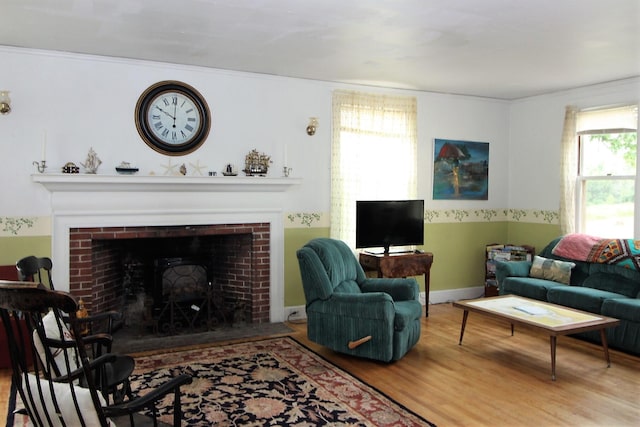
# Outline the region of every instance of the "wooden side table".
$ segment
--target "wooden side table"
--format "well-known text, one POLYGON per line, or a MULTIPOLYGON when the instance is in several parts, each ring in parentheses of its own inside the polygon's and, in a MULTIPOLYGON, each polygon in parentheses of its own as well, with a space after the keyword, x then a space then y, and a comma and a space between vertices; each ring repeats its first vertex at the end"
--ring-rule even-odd
POLYGON ((365 271, 375 271, 378 277, 401 278, 412 276, 416 276, 424 274, 425 280, 425 309, 426 317, 428 317, 430 284, 430 269, 433 262, 433 254, 429 252, 417 252, 382 254, 377 254, 361 252, 359 256, 359 262, 365 271))

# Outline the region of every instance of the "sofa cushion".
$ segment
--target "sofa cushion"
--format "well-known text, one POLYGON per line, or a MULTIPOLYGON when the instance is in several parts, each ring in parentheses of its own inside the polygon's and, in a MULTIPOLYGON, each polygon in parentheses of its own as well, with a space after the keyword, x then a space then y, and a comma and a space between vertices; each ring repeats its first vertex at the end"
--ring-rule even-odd
POLYGON ((567 285, 548 280, 528 277, 507 277, 499 285, 501 295, 508 294, 513 294, 538 300, 547 301, 547 293, 549 289, 556 287, 569 287, 567 285))
POLYGON ((570 283, 571 273, 572 268, 575 267, 575 263, 571 262, 550 259, 538 256, 534 256, 534 259, 530 269, 529 275, 534 278, 545 279, 561 283, 568 284, 570 283))
POLYGON ((613 298, 611 299, 607 299, 603 302, 602 307, 601 314, 605 316, 611 317, 634 322, 640 323, 640 299, 622 298, 613 298))
POLYGON ((549 302, 586 311, 593 313, 601 314, 602 303, 607 299, 616 298, 625 298, 623 295, 591 288, 575 286, 562 286, 549 289, 547 296, 549 302))
POLYGON ((583 282, 582 286, 620 294, 630 298, 636 298, 640 290, 640 281, 634 280, 621 274, 599 272, 591 275, 583 282))

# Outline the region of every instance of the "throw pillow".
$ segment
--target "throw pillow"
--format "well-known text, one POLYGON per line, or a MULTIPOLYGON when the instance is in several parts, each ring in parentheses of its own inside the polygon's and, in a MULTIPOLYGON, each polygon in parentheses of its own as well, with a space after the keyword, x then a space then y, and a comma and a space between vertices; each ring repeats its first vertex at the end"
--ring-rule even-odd
MULTIPOLYGON (((74 341, 73 336, 64 323, 62 326, 62 338, 54 311, 50 311, 43 318, 43 327, 46 338, 56 340, 74 341)), ((53 357, 53 362, 58 370, 60 375, 65 375, 78 369, 80 366, 76 357, 75 347, 70 347, 67 351, 69 359, 70 371, 66 370, 65 350, 53 347, 49 347, 53 357)), ((46 354, 45 350, 37 330, 33 330, 33 339, 38 355, 43 367, 47 370, 46 354)))
POLYGON ((535 256, 531 266, 529 274, 531 277, 549 280, 565 284, 570 284, 571 270, 575 267, 576 263, 549 259, 538 256, 535 256))
MULTIPOLYGON (((60 416, 64 421, 64 425, 59 417, 55 415, 57 412, 55 408, 49 384, 46 380, 40 380, 32 374, 28 374, 26 378, 29 383, 27 387, 26 381, 22 381, 22 388, 26 395, 28 395, 28 389, 34 396, 34 406, 32 407, 30 401, 24 402, 25 406, 29 408, 32 414, 36 413, 40 415, 41 419, 46 420, 46 412, 50 415, 54 426, 70 425, 77 426, 82 425, 78 416, 69 384, 65 383, 53 383, 53 392, 60 409, 60 416), (42 400, 37 396, 38 390, 42 391, 42 400)), ((97 412, 90 394, 90 390, 78 387, 74 387, 75 393, 82 416, 86 425, 96 426, 100 424, 97 412)), ((105 406, 106 403, 102 395, 98 393, 98 398, 101 406, 105 406)), ((107 419, 108 426, 116 427, 112 420, 107 419)))

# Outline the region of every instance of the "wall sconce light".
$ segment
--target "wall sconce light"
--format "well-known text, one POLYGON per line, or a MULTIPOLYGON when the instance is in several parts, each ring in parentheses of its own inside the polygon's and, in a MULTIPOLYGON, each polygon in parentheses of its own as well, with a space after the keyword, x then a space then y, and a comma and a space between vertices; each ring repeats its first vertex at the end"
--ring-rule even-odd
POLYGON ((0 91, 0 114, 5 115, 11 112, 11 105, 10 107, 11 100, 9 96, 9 91, 0 91))
POLYGON ((317 118, 313 117, 310 117, 308 127, 307 125, 306 131, 309 136, 313 136, 316 132, 316 130, 319 125, 317 118))

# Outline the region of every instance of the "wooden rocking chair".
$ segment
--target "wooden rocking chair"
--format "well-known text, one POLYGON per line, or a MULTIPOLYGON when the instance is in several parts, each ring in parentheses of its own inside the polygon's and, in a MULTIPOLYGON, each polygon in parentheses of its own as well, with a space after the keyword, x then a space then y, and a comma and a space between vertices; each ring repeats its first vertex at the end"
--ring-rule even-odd
POLYGON ((126 426, 167 425, 158 421, 158 405, 168 394, 173 393, 173 427, 181 426, 182 413, 180 401, 180 387, 193 381, 189 375, 181 374, 143 396, 127 399, 117 404, 108 404, 97 387, 94 374, 101 364, 114 361, 115 355, 106 354, 90 361, 76 316, 79 302, 69 293, 49 290, 36 283, 0 281, 0 315, 7 335, 12 371, 12 381, 17 390, 32 424, 36 426, 126 426), (57 377, 52 375, 54 365, 65 365, 67 373, 57 377), (15 327, 16 321, 25 323, 25 327, 15 327), (63 318, 61 313, 66 313, 69 319, 63 318), (74 370, 74 362, 80 367, 74 370))
MULTIPOLYGON (((91 315, 87 313, 82 317, 77 316, 77 320, 80 324, 85 344, 90 345, 92 358, 98 358, 103 354, 110 353, 113 340, 112 336, 114 323, 122 317, 120 313, 115 311, 106 311, 101 313, 91 315)), ((134 359, 126 355, 116 355, 114 360, 103 364, 97 378, 99 387, 107 400, 111 399, 116 403, 120 402, 131 393, 129 379, 135 367, 134 359)), ((51 290, 55 290, 52 278, 52 272, 53 264, 51 259, 47 257, 28 256, 19 260, 16 264, 19 280, 25 282, 37 282, 51 290)), ((52 367, 56 375, 66 373, 63 366, 54 365, 52 367)), ((63 312, 63 316, 67 322, 67 317, 63 312)))

